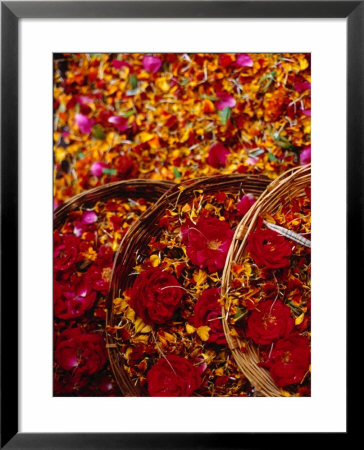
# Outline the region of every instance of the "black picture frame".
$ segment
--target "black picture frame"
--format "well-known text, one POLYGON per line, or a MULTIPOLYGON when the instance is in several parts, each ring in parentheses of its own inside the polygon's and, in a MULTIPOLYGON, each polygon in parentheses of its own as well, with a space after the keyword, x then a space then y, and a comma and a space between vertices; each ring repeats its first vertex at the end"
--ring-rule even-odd
MULTIPOLYGON (((81 449, 198 448, 255 448, 269 445, 281 438, 281 433, 136 433, 18 433, 18 343, 17 339, 18 291, 18 251, 18 130, 18 21, 23 18, 241 18, 345 18, 347 22, 347 245, 347 305, 349 297, 353 297, 360 275, 361 265, 356 263, 357 252, 363 250, 363 197, 364 91, 364 1, 122 1, 22 2, 1 2, 1 253, 1 448, 16 449, 81 449)), ((349 437, 349 410, 347 416, 347 432, 334 434, 335 440, 339 445, 349 437)), ((310 445, 311 436, 305 432, 298 440, 294 437, 295 446, 310 445)), ((327 444, 327 434, 315 433, 315 444, 322 440, 327 444)))

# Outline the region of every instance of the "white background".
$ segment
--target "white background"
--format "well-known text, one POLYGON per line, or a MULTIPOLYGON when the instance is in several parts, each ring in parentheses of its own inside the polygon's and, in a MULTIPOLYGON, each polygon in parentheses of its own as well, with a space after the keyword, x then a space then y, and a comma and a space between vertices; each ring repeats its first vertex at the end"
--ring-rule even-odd
POLYGON ((38 20, 22 19, 20 23, 20 162, 20 326, 20 432, 203 432, 346 431, 346 279, 346 216, 346 20, 338 20, 142 20, 38 20), (77 52, 99 52, 312 52, 312 187, 313 191, 312 260, 312 398, 52 398, 52 94, 52 52, 77 52))

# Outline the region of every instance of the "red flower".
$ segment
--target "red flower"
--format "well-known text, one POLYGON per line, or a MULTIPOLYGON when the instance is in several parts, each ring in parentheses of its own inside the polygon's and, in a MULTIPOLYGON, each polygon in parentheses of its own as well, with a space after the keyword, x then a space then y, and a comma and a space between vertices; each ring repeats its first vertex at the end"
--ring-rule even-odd
POLYGON ((255 343, 263 345, 268 345, 274 340, 287 336, 292 330, 294 326, 294 321, 291 315, 291 311, 289 307, 278 300, 279 301, 265 301, 258 304, 256 310, 252 311, 248 319, 247 324, 246 336, 253 339, 255 343))
POLYGON ((202 268, 207 268, 210 273, 223 269, 232 238, 234 234, 226 221, 221 221, 214 217, 207 217, 201 216, 198 220, 195 226, 190 222, 186 222, 181 226, 182 241, 187 247, 187 255, 192 263, 202 268))
POLYGON ((72 370, 78 374, 90 375, 102 369, 106 362, 106 357, 105 342, 102 336, 83 332, 80 328, 72 328, 63 332, 59 337, 56 345, 55 354, 55 359, 59 366, 66 370, 72 370))
POLYGON ((306 373, 309 369, 310 361, 310 348, 307 340, 304 336, 294 335, 278 341, 273 349, 269 358, 259 365, 268 368, 277 386, 282 387, 292 384, 301 382, 306 373))
POLYGON ((161 358, 149 371, 147 377, 149 395, 155 397, 186 397, 191 395, 201 384, 202 380, 201 381, 200 371, 189 361, 182 357, 174 355, 169 355, 165 358, 161 358))
POLYGON ((89 269, 86 276, 88 284, 95 290, 106 296, 109 286, 112 272, 112 267, 110 266, 103 267, 93 264, 89 269))
POLYGON ((71 267, 74 262, 76 261, 78 254, 79 239, 72 235, 60 235, 57 233, 55 233, 54 238, 54 270, 65 270, 71 267))
POLYGON ((54 315, 61 319, 70 319, 82 316, 82 315, 94 305, 96 298, 96 293, 88 284, 85 280, 81 279, 76 285, 70 284, 65 284, 54 281, 54 315))
POLYGON ((290 244, 284 237, 273 231, 269 230, 259 230, 249 235, 247 250, 251 255, 253 259, 258 266, 264 266, 267 268, 277 268, 288 267, 290 264, 290 256, 292 252, 290 244))
POLYGON ((131 297, 130 304, 140 318, 141 317, 146 324, 163 324, 171 318, 178 307, 181 299, 183 295, 183 291, 180 285, 174 276, 158 268, 152 268, 143 272, 137 277, 131 290, 131 297))
POLYGON ((210 146, 208 157, 207 160, 208 164, 215 168, 225 167, 227 159, 227 155, 231 152, 226 148, 219 142, 218 142, 210 146))
POLYGON ((227 344, 221 321, 221 306, 218 301, 220 297, 220 290, 217 288, 211 288, 204 291, 197 302, 194 309, 194 318, 193 316, 194 326, 197 328, 201 326, 209 326, 210 328, 208 342, 214 342, 218 344, 227 344))
POLYGON ((247 195, 243 195, 243 196, 237 205, 237 209, 239 213, 243 216, 247 213, 250 208, 255 202, 256 201, 254 196, 251 194, 245 194, 247 195))

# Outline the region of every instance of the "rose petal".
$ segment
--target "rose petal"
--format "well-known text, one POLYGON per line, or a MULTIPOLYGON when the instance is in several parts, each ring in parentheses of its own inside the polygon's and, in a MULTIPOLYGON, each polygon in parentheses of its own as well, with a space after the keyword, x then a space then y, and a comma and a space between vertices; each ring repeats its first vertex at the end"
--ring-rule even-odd
POLYGON ((120 116, 112 116, 108 118, 108 122, 114 125, 118 130, 122 132, 126 130, 128 127, 128 119, 124 117, 120 116))
POLYGON ((237 56, 236 63, 239 67, 253 67, 253 61, 251 57, 247 54, 240 54, 237 56))
POLYGON ((155 73, 159 70, 162 64, 161 58, 149 55, 143 58, 142 63, 143 67, 146 71, 154 74, 155 73))
POLYGON ((300 164, 303 165, 307 164, 311 162, 311 146, 308 146, 301 151, 300 156, 300 164))
POLYGON ((95 212, 93 211, 87 211, 82 214, 81 222, 84 224, 89 224, 93 223, 97 221, 97 216, 95 212))
POLYGON ((78 103, 83 104, 93 103, 94 101, 91 97, 87 96, 79 96, 78 99, 78 103))
POLYGON ((217 168, 222 167, 226 165, 227 157, 230 153, 230 151, 226 148, 219 142, 217 142, 210 147, 207 161, 210 166, 217 168))
POLYGON ((225 109, 225 107, 233 107, 236 105, 236 101, 234 97, 226 93, 217 93, 218 98, 219 96, 219 101, 216 102, 216 107, 221 111, 225 109))
POLYGON ((75 118, 76 122, 77 125, 82 133, 87 134, 91 133, 92 130, 93 120, 91 119, 87 116, 83 114, 76 114, 75 118))
POLYGON ((122 67, 126 67, 131 68, 131 66, 128 62, 120 60, 114 59, 111 63, 113 67, 117 69, 121 69, 122 67))
POLYGON ((90 170, 93 175, 97 177, 100 177, 103 173, 103 169, 108 167, 107 163, 98 161, 98 162, 93 163, 90 170))
POLYGON ((237 205, 237 209, 242 216, 244 216, 250 208, 255 202, 256 201, 255 197, 251 194, 247 194, 243 196, 237 205))
POLYGON ((300 93, 306 90, 307 90, 311 89, 311 85, 310 82, 306 81, 298 83, 296 83, 294 87, 296 88, 294 89, 300 93))

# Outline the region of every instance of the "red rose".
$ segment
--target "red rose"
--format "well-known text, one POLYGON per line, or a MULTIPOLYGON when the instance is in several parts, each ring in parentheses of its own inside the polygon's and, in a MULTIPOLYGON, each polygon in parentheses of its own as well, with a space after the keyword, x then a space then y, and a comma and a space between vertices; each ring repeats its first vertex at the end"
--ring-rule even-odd
POLYGON ((140 318, 141 317, 146 324, 163 324, 171 318, 178 307, 181 299, 183 295, 183 291, 180 285, 174 276, 158 268, 153 268, 145 271, 140 274, 135 281, 130 294, 131 299, 130 304, 140 318))
POLYGON ((296 383, 300 383, 309 369, 310 361, 310 348, 307 339, 302 336, 296 335, 278 341, 274 347, 268 360, 267 360, 259 365, 268 368, 277 386, 282 387, 296 383))
POLYGON ((257 309, 253 311, 248 318, 247 325, 246 336, 254 340, 256 344, 266 345, 270 344, 273 340, 285 337, 291 332, 294 326, 294 320, 291 315, 291 311, 289 307, 278 300, 279 301, 265 301, 257 305, 257 309))
POLYGON ((199 369, 193 366, 191 362, 182 357, 174 355, 169 355, 165 358, 161 358, 149 371, 147 377, 149 395, 155 397, 185 397, 189 396, 200 386, 202 382, 199 369))
POLYGON ((210 146, 208 157, 207 160, 208 164, 215 168, 225 167, 227 159, 227 155, 229 155, 230 151, 226 148, 219 142, 218 142, 210 146))
POLYGON ((263 266, 267 268, 277 268, 288 267, 290 264, 290 256, 292 252, 291 246, 285 238, 272 230, 260 230, 249 234, 247 250, 255 262, 259 266, 263 266))
POLYGON ((187 246, 187 255, 192 263, 202 268, 207 268, 208 272, 212 273, 223 269, 227 255, 234 232, 230 229, 229 224, 225 221, 221 221, 214 217, 207 217, 201 216, 195 225, 189 221, 184 223, 181 228, 182 242, 187 246))
POLYGON ((63 332, 58 338, 55 351, 55 359, 59 365, 61 367, 66 370, 73 370, 75 374, 79 374, 90 375, 102 369, 106 362, 107 357, 106 355, 105 342, 102 336, 83 332, 80 328, 72 328, 63 332))
POLYGON ((79 242, 78 238, 73 235, 60 235, 57 233, 55 233, 54 238, 54 270, 65 270, 71 267, 76 260, 78 255, 78 250, 79 242))
POLYGON ((220 290, 216 288, 211 288, 204 291, 197 302, 194 309, 194 318, 193 316, 194 326, 197 328, 201 326, 209 326, 210 328, 208 342, 214 342, 218 344, 227 344, 221 321, 221 306, 218 301, 220 297, 220 290))
POLYGON ((104 295, 106 295, 108 291, 109 286, 112 272, 112 266, 101 267, 94 264, 88 270, 86 275, 87 281, 92 288, 97 291, 104 295))
POLYGON ((64 319, 70 319, 82 316, 82 315, 94 305, 96 298, 96 293, 84 279, 80 279, 78 283, 75 285, 68 283, 60 283, 55 280, 54 283, 54 314, 57 318, 64 319))

